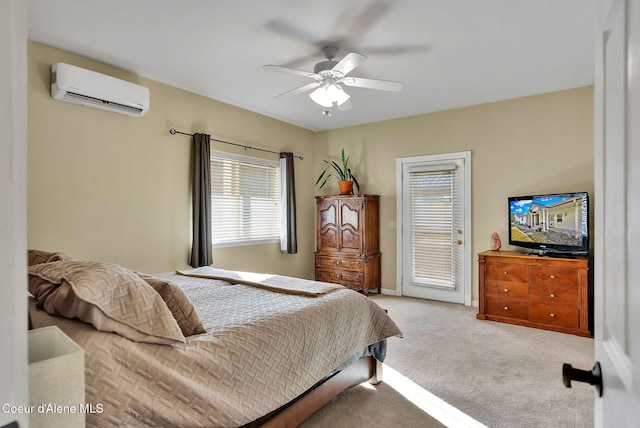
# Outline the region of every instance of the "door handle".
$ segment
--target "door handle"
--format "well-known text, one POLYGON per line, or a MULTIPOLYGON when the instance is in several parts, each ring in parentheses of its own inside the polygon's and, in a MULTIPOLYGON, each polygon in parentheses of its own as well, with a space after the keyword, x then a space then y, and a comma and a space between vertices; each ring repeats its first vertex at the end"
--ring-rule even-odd
POLYGON ((571 364, 565 363, 563 365, 562 376, 564 385, 568 388, 571 388, 571 381, 585 382, 590 384, 595 387, 599 397, 602 397, 603 393, 603 385, 601 368, 599 362, 596 362, 591 371, 582 370, 573 368, 571 364))

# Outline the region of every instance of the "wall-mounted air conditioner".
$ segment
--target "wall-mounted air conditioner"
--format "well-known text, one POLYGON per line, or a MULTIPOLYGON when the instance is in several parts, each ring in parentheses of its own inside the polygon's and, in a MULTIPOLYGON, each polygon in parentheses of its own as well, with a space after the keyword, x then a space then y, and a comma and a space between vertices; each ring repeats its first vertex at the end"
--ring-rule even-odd
POLYGON ((114 112, 136 117, 142 116, 149 110, 149 91, 146 87, 113 77, 64 63, 52 64, 51 75, 51 94, 54 99, 70 102, 114 112))

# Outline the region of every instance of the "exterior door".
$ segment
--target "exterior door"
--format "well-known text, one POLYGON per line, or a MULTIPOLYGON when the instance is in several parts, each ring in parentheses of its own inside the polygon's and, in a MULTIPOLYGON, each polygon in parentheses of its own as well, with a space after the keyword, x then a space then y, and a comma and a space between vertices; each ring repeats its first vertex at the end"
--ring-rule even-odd
POLYGON ((595 427, 637 427, 640 420, 640 296, 640 184, 640 46, 640 0, 605 0, 600 2, 602 6, 598 31, 595 97, 596 114, 595 129, 595 279, 595 358, 601 364, 603 387, 602 397, 596 396, 595 411, 595 427))
POLYGON ((471 245, 470 240, 470 151, 452 154, 402 158, 397 160, 398 202, 398 259, 397 266, 400 295, 471 305, 470 282, 471 245))

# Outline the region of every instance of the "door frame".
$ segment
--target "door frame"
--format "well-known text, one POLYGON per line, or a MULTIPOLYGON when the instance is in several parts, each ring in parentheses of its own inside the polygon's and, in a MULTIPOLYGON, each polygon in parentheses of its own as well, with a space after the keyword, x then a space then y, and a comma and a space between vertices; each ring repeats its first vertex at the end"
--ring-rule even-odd
POLYGON ((464 223, 463 238, 464 251, 464 277, 462 281, 464 289, 464 306, 472 306, 471 283, 472 275, 471 202, 471 151, 458 152, 400 158, 396 158, 396 286, 395 293, 398 297, 403 295, 402 285, 403 279, 403 215, 404 211, 403 190, 403 166, 410 163, 441 162, 453 161, 464 158, 465 169, 464 186, 464 223))

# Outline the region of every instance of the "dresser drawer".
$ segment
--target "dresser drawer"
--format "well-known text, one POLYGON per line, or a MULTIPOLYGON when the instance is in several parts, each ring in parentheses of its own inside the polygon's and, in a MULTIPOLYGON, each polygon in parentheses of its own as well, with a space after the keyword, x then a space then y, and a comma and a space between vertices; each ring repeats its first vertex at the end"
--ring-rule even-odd
POLYGON ((490 281, 493 280, 514 282, 525 283, 529 282, 529 270, 528 265, 521 264, 499 263, 486 263, 486 280, 490 281))
POLYGON ((336 269, 358 271, 362 271, 364 267, 364 262, 362 258, 352 257, 347 257, 343 258, 339 257, 332 257, 316 256, 316 268, 321 269, 336 269))
POLYGON ((485 287, 485 291, 488 295, 501 296, 502 298, 523 300, 527 300, 529 296, 529 287, 527 283, 510 282, 502 281, 487 281, 485 287))
POLYGON ((530 292, 530 301, 532 302, 551 305, 561 305, 577 307, 578 305, 578 291, 576 287, 555 286, 541 285, 530 285, 529 294, 530 292))
POLYGON ((579 328, 579 312, 577 308, 568 307, 535 303, 531 303, 530 310, 530 320, 534 322, 559 326, 570 328, 579 328))
POLYGON ((490 315, 507 317, 511 318, 527 320, 529 316, 529 302, 520 300, 498 298, 493 296, 486 296, 486 313, 490 315))
POLYGON ((576 269, 560 267, 542 266, 542 267, 531 268, 530 279, 530 283, 535 284, 551 285, 570 286, 577 287, 578 281, 578 272, 576 269))

